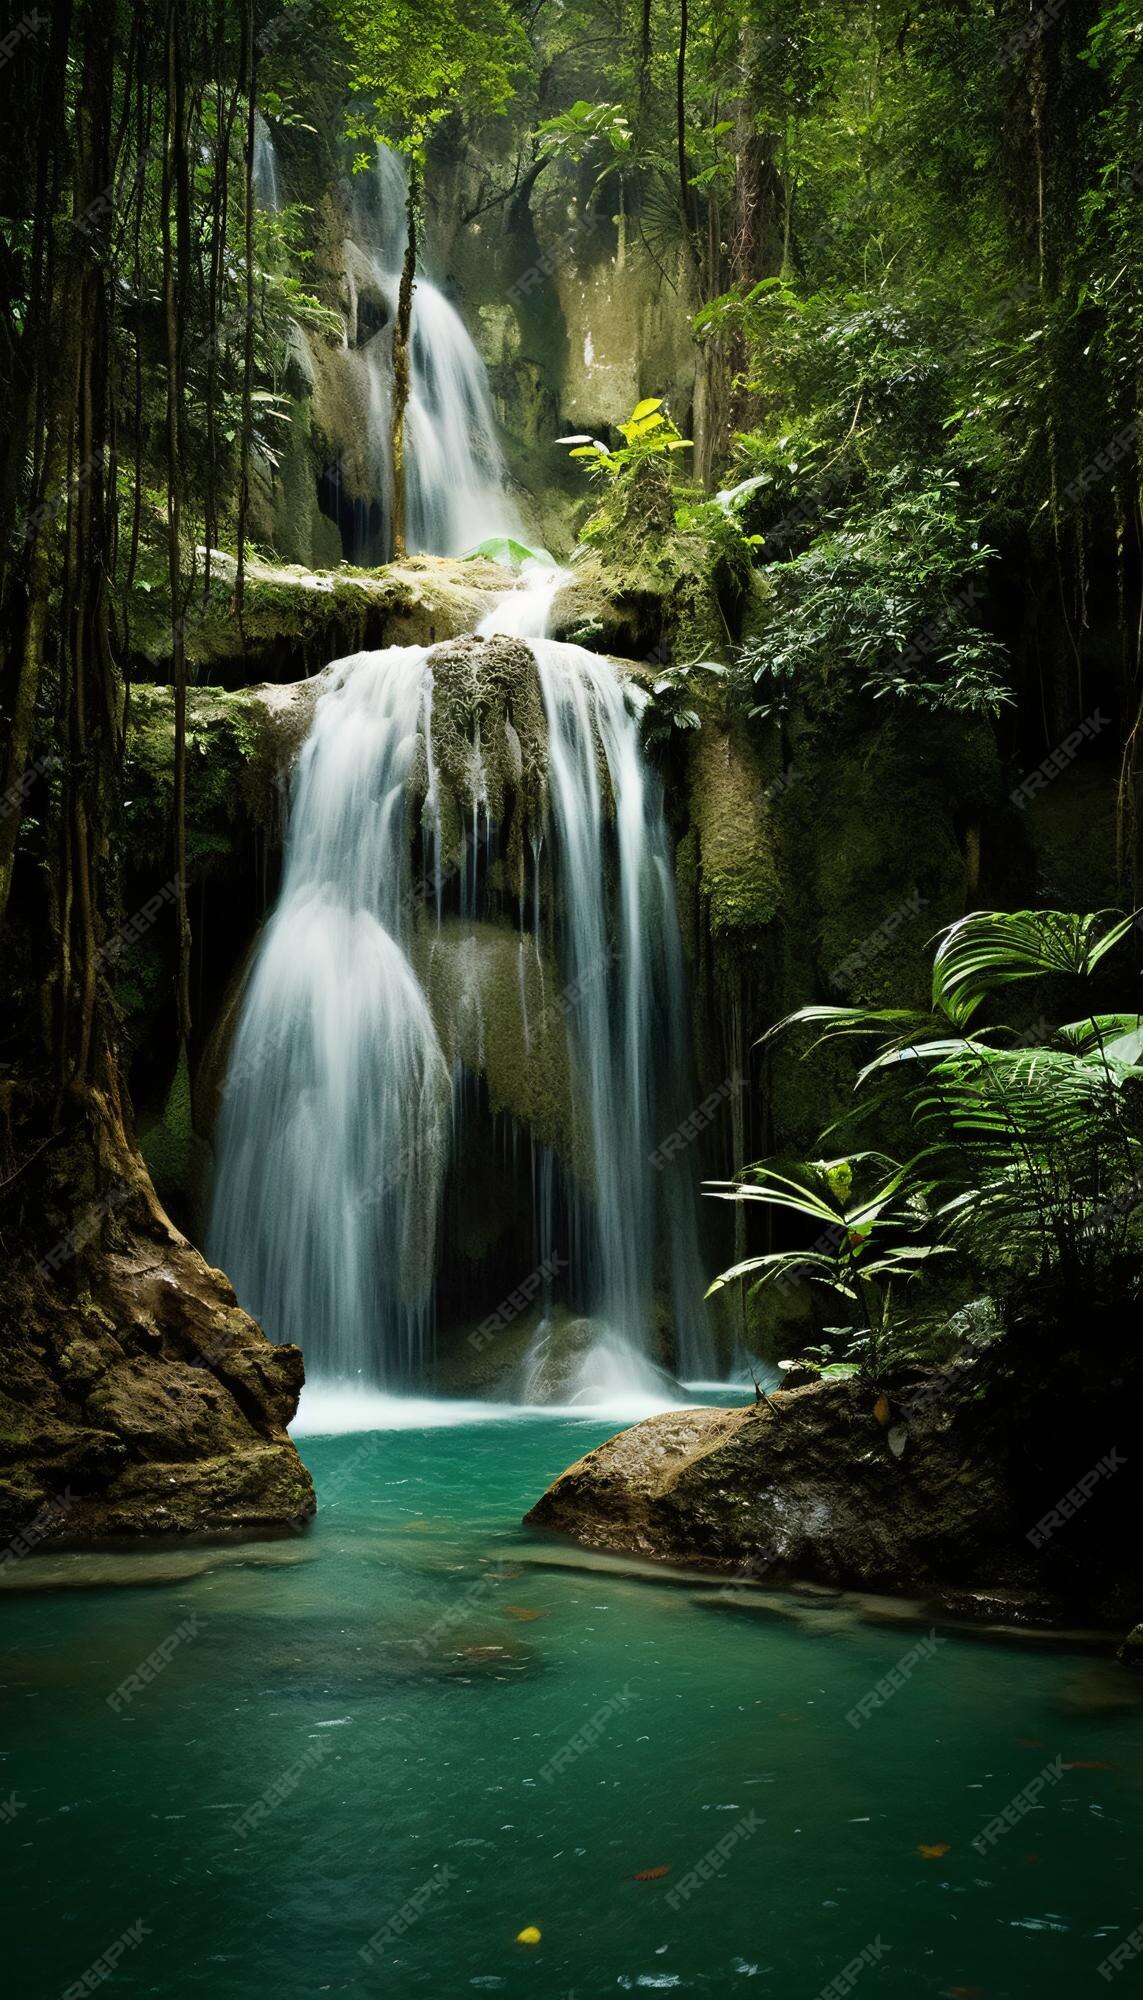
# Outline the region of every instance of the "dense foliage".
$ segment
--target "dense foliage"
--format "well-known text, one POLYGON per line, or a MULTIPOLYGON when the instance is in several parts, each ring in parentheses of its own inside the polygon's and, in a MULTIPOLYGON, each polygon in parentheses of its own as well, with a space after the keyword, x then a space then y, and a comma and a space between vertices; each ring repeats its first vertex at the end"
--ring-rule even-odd
POLYGON ((913 1133, 919 1149, 904 1163, 867 1151, 805 1163, 769 1162, 746 1169, 722 1196, 791 1214, 822 1232, 811 1245, 749 1258, 720 1277, 717 1288, 747 1277, 757 1286, 803 1278, 841 1300, 848 1313, 836 1341, 808 1357, 829 1372, 863 1372, 875 1387, 892 1361, 926 1352, 902 1293, 931 1276, 935 1256, 954 1260, 936 1272, 996 1298, 1010 1324, 1033 1302, 1044 1327, 1059 1328, 1111 1301, 1137 1298, 1143 1283, 1143 1014, 1092 1011, 1061 1025, 1041 1016, 1028 1028, 997 1020, 1009 988, 1037 981, 1080 990, 1133 931, 1132 918, 1028 911, 972 914, 948 929, 935 952, 930 1012, 807 1006, 771 1033, 808 1022, 828 1041, 854 1036, 874 1042, 874 1053, 858 1073, 856 1106, 845 1125, 876 1133, 903 1128, 913 1133))

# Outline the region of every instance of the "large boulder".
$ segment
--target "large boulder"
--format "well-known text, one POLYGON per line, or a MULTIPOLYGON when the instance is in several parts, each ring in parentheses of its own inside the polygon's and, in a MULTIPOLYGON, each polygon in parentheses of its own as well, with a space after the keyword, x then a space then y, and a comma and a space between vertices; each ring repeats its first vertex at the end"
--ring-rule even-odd
MULTIPOLYGON (((314 1511, 313 1485, 287 1432, 305 1376, 300 1350, 273 1345, 237 1303, 232 1288, 169 1223, 155 1200, 138 1154, 123 1151, 110 1177, 78 1142, 62 1149, 43 1176, 0 1284, 5 1324, 0 1402, 0 1535, 16 1558, 48 1543, 80 1544, 117 1537, 267 1533, 301 1527, 314 1511)), ((19 1583, 18 1561, 3 1564, 4 1580, 19 1583)))
POLYGON ((1085 1622, 1127 1628, 1139 1602, 1139 1564, 1133 1528, 1141 1485, 1131 1449, 1140 1400, 1109 1341, 1102 1360, 1106 1376, 1081 1410, 1078 1369, 1069 1355, 1056 1355, 1047 1388, 992 1347, 985 1354, 963 1353, 935 1372, 906 1371, 879 1400, 853 1381, 816 1383, 774 1394, 749 1408, 699 1408, 658 1415, 607 1441, 563 1472, 527 1516, 528 1525, 569 1535, 589 1547, 720 1569, 765 1569, 766 1576, 905 1593, 947 1613, 1020 1623, 1085 1622))

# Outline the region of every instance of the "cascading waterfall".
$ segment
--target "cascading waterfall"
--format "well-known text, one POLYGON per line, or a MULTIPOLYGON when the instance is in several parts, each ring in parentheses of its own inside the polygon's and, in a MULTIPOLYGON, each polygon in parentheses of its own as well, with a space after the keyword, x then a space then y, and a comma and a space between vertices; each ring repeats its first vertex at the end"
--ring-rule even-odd
POLYGON ((276 213, 282 208, 279 172, 276 148, 268 126, 261 114, 256 114, 253 165, 253 180, 256 199, 263 209, 276 213))
MULTIPOLYGON (((406 538, 410 552, 457 555, 489 536, 514 531, 517 521, 505 498, 505 474, 485 368, 459 314, 437 286, 418 271, 412 303, 410 389, 406 417, 406 538)), ((389 149, 379 145, 374 171, 366 177, 355 203, 354 255, 347 260, 351 281, 351 340, 344 360, 361 378, 361 400, 367 426, 370 470, 384 523, 391 518, 393 481, 391 439, 393 333, 405 245, 407 185, 403 161, 389 149), (384 302, 386 323, 362 342, 361 296, 367 281, 384 302)))
MULTIPOLYGON (((529 991, 555 1019, 572 1121, 562 1157, 532 1131, 531 1237, 537 1269, 564 1248, 561 1306, 592 1333, 591 1366, 613 1381, 650 1353, 654 1302, 669 1290, 676 1366, 686 1375, 710 1370, 691 1164, 656 1151, 693 1105, 684 970, 662 792, 638 745, 642 689, 607 660, 546 636, 561 573, 537 564, 486 620, 478 638, 520 641, 535 662, 530 709, 544 775, 526 808, 527 844, 515 829, 516 931, 506 922, 500 840, 475 709, 455 736, 484 648, 463 665, 439 718, 449 809, 434 754, 435 647, 360 654, 331 667, 295 777, 281 891, 248 978, 223 1101, 208 1251, 273 1338, 302 1346, 311 1378, 394 1386, 418 1376, 431 1352, 443 1189, 481 1142, 483 1064, 491 1001, 480 951, 512 949, 525 1062, 530 1058, 529 991), (412 856, 419 831, 429 865, 429 895, 414 890, 412 856)), ((484 371, 457 313, 427 280, 418 278, 413 312, 408 507, 411 545, 446 553, 511 524, 484 371)), ((347 363, 366 372, 375 490, 388 508, 391 336, 406 223, 402 162, 382 148, 360 214, 347 363), (362 343, 367 298, 383 300, 390 320, 362 343)), ((505 717, 502 726, 519 785, 524 768, 520 741, 505 717)), ((543 1319, 533 1349, 537 1378, 556 1322, 543 1319)))
MULTIPOLYGON (((258 952, 243 1007, 223 1105, 209 1252, 274 1339, 299 1342, 313 1376, 394 1384, 409 1378, 427 1359, 440 1196, 449 1153, 452 1082, 428 998, 414 968, 409 786, 415 774, 423 793, 423 819, 436 852, 436 908, 422 915, 440 937, 441 868, 432 731, 434 649, 394 648, 340 662, 319 701, 295 785, 281 895, 258 952)), ((656 1172, 650 1156, 690 1105, 683 969, 661 788, 642 760, 637 734, 641 692, 605 659, 540 636, 558 576, 548 572, 505 598, 481 630, 525 639, 536 661, 548 730, 550 825, 546 871, 536 853, 533 912, 521 913, 520 954, 535 950, 544 923, 557 939, 575 1110, 590 1167, 589 1184, 569 1191, 570 1295, 597 1324, 609 1366, 647 1351, 659 1245, 669 1243, 675 1351, 683 1374, 709 1367, 692 1187, 680 1162, 656 1172), (542 871, 552 908, 539 905, 542 871)), ((471 852, 457 887, 463 918, 476 916, 479 857, 493 833, 474 805, 471 852)), ((537 1266, 554 1243, 550 1173, 532 1220, 537 1266)))
POLYGON ((413 647, 359 655, 343 662, 320 700, 300 762, 290 818, 281 895, 260 944, 243 1006, 224 1094, 208 1253, 228 1272, 244 1304, 279 1342, 297 1341, 318 1376, 372 1380, 410 1375, 427 1357, 438 1207, 446 1157, 451 1083, 429 1008, 407 957, 412 905, 406 807, 410 771, 430 722, 431 681, 425 649, 413 647))
POLYGON ((564 574, 536 572, 482 623, 482 634, 502 633, 527 640, 537 662, 548 728, 555 876, 563 920, 563 970, 573 1002, 567 1014, 571 1061, 581 1084, 577 1104, 586 1125, 595 1187, 587 1216, 570 1233, 581 1249, 590 1314, 629 1349, 644 1347, 652 1310, 658 1229, 669 1242, 675 1349, 681 1373, 699 1373, 709 1361, 695 1211, 689 1179, 673 1158, 654 1166, 660 1141, 685 1117, 691 1103, 684 972, 669 841, 660 785, 645 763, 638 740, 638 714, 646 699, 635 681, 623 681, 609 660, 546 636, 552 601, 564 574), (601 782, 600 749, 613 805, 617 893, 614 921, 608 889, 611 830, 601 782))

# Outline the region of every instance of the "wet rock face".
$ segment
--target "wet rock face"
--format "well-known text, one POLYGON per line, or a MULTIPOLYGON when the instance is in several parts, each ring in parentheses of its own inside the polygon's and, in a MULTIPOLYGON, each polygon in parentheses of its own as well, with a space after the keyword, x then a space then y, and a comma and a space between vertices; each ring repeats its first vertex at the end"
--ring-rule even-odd
POLYGON ((1038 1624, 1066 1618, 1125 1626, 1139 1600, 1138 1563, 1121 1522, 1131 1519, 1131 1494, 1100 1518, 1092 1507, 1046 1546, 1034 1547, 1028 1529, 1065 1476, 1012 1441, 1027 1435, 1026 1424, 983 1391, 978 1369, 968 1364, 895 1395, 890 1425, 877 1422, 869 1396, 849 1384, 817 1384, 773 1395, 769 1403, 743 1409, 702 1408, 657 1416, 611 1439, 562 1473, 527 1516, 528 1525, 569 1535, 587 1547, 763 1574, 923 1596, 932 1607, 958 1617, 1038 1624))
POLYGON ((702 1408, 657 1416, 610 1440, 561 1475, 526 1518, 531 1525, 560 1530, 593 1547, 730 1566, 765 1558, 773 1573, 907 1590, 965 1570, 1002 1498, 983 1474, 969 1487, 958 1480, 958 1455, 935 1426, 915 1442, 907 1463, 892 1454, 883 1428, 845 1385, 816 1385, 775 1395, 770 1405, 733 1410, 702 1408))
MULTIPOLYGON (((476 810, 502 830, 504 886, 517 898, 525 892, 525 849, 542 831, 546 814, 548 753, 547 727, 536 661, 530 646, 514 638, 467 636, 436 646, 431 657, 433 686, 432 737, 444 870, 453 869, 463 852, 476 810)), ((427 772, 422 773, 421 784, 427 787, 427 772)))
POLYGON ((37 1256, 9 1263, 0 1286, 7 1328, 0 1407, 0 1540, 11 1545, 4 1581, 18 1583, 18 1559, 27 1549, 125 1536, 250 1534, 301 1526, 315 1509, 312 1483, 287 1432, 304 1378, 300 1350, 274 1346, 236 1302, 232 1288, 160 1215, 139 1174, 134 1186, 120 1183, 75 1209, 47 1209, 37 1256))

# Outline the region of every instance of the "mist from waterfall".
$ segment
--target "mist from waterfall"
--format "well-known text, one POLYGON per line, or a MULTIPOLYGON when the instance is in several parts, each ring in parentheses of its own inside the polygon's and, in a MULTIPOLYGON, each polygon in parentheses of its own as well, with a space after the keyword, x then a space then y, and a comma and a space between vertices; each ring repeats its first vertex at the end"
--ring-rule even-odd
MULTIPOLYGON (((506 474, 484 365, 458 312, 437 285, 418 270, 413 293, 410 341, 410 389, 405 421, 406 542, 410 553, 459 554, 489 536, 517 531, 517 517, 505 498, 506 474)), ((379 145, 374 166, 355 188, 353 254, 347 258, 350 290, 349 368, 359 376, 370 472, 386 532, 392 515, 393 477, 391 432, 393 336, 406 240, 407 177, 400 155, 379 145), (367 289, 384 302, 385 323, 366 337, 362 301, 367 289)))

